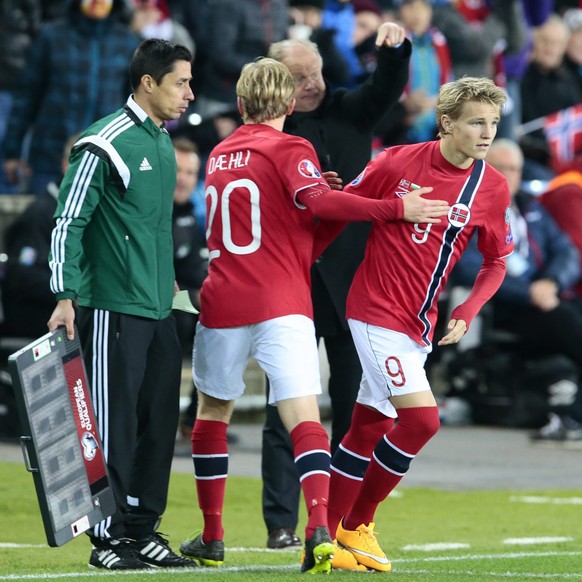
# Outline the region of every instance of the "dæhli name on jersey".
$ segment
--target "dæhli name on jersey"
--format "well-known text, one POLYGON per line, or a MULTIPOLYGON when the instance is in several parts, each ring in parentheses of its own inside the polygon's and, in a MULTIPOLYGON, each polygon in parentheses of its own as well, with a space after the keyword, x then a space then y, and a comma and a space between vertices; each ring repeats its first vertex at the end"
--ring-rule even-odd
POLYGON ((211 174, 218 170, 227 170, 244 167, 248 164, 251 154, 250 150, 246 150, 246 152, 240 151, 236 151, 229 154, 222 154, 216 157, 211 157, 208 162, 208 168, 207 173, 211 174))

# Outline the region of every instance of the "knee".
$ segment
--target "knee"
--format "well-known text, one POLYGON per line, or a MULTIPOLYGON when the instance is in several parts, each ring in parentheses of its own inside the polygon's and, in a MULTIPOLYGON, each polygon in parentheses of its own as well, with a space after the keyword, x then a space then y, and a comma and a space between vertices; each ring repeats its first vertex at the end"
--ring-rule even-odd
POLYGON ((438 407, 428 407, 418 427, 419 434, 423 436, 426 441, 430 440, 438 431, 440 427, 440 421, 438 407))
POLYGON ((406 408, 398 410, 398 421, 397 425, 401 430, 405 430, 410 435, 415 434, 415 441, 426 443, 437 433, 440 427, 440 420, 437 406, 428 406, 430 407, 406 408))

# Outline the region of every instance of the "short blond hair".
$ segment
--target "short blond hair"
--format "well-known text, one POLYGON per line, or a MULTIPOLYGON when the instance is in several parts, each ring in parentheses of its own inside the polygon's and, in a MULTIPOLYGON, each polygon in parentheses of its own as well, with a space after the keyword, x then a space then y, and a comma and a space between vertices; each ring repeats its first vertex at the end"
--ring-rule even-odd
POLYGON ((444 133, 444 129, 441 122, 442 115, 446 115, 454 121, 460 117, 464 104, 473 101, 493 105, 498 107, 500 115, 503 107, 507 101, 507 97, 503 89, 497 87, 491 79, 484 77, 463 77, 454 81, 447 83, 440 88, 436 108, 436 120, 439 136, 442 137, 444 133))
POLYGON ((288 68, 282 63, 270 58, 262 58, 254 62, 246 64, 243 68, 236 86, 237 96, 241 99, 243 107, 243 118, 245 122, 252 121, 258 123, 278 118, 286 114, 294 97, 295 87, 292 76, 288 68))

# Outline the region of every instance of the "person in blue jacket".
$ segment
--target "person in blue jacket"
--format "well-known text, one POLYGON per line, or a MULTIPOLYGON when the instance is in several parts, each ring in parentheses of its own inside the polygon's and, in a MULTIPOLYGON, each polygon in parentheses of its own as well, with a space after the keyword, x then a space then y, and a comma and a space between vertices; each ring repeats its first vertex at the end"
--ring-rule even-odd
MULTIPOLYGON (((573 286, 579 281, 581 274, 578 251, 569 238, 559 227, 552 217, 534 197, 521 191, 523 153, 517 144, 509 139, 502 138, 494 141, 485 160, 506 177, 512 197, 511 214, 511 229, 514 240, 515 251, 507 260, 507 271, 503 283, 491 301, 493 312, 493 328, 511 332, 519 338, 520 348, 529 356, 539 357, 554 354, 562 354, 571 359, 582 372, 582 304, 572 291, 573 286)), ((558 417, 551 415, 549 424, 533 436, 539 440, 582 440, 582 391, 580 387, 565 415, 558 417)), ((470 245, 453 271, 450 282, 454 285, 472 286, 482 260, 477 249, 476 240, 472 240, 470 245)))

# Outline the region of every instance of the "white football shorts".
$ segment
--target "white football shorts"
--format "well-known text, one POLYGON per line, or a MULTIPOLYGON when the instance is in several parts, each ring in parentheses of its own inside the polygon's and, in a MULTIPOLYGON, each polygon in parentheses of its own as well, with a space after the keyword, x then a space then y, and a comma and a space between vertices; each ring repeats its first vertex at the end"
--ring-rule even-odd
POLYGON ((241 396, 245 389, 243 375, 250 359, 253 356, 270 380, 269 404, 295 397, 321 394, 321 388, 318 351, 313 320, 303 315, 293 314, 250 325, 230 328, 207 328, 197 322, 193 353, 193 377, 196 387, 205 394, 223 400, 233 400, 241 396))
POLYGON ((352 319, 347 319, 363 371, 362 379, 357 398, 357 402, 374 408, 386 416, 396 418, 398 414, 388 398, 431 389, 424 367, 429 350, 414 341, 405 334, 352 319))

